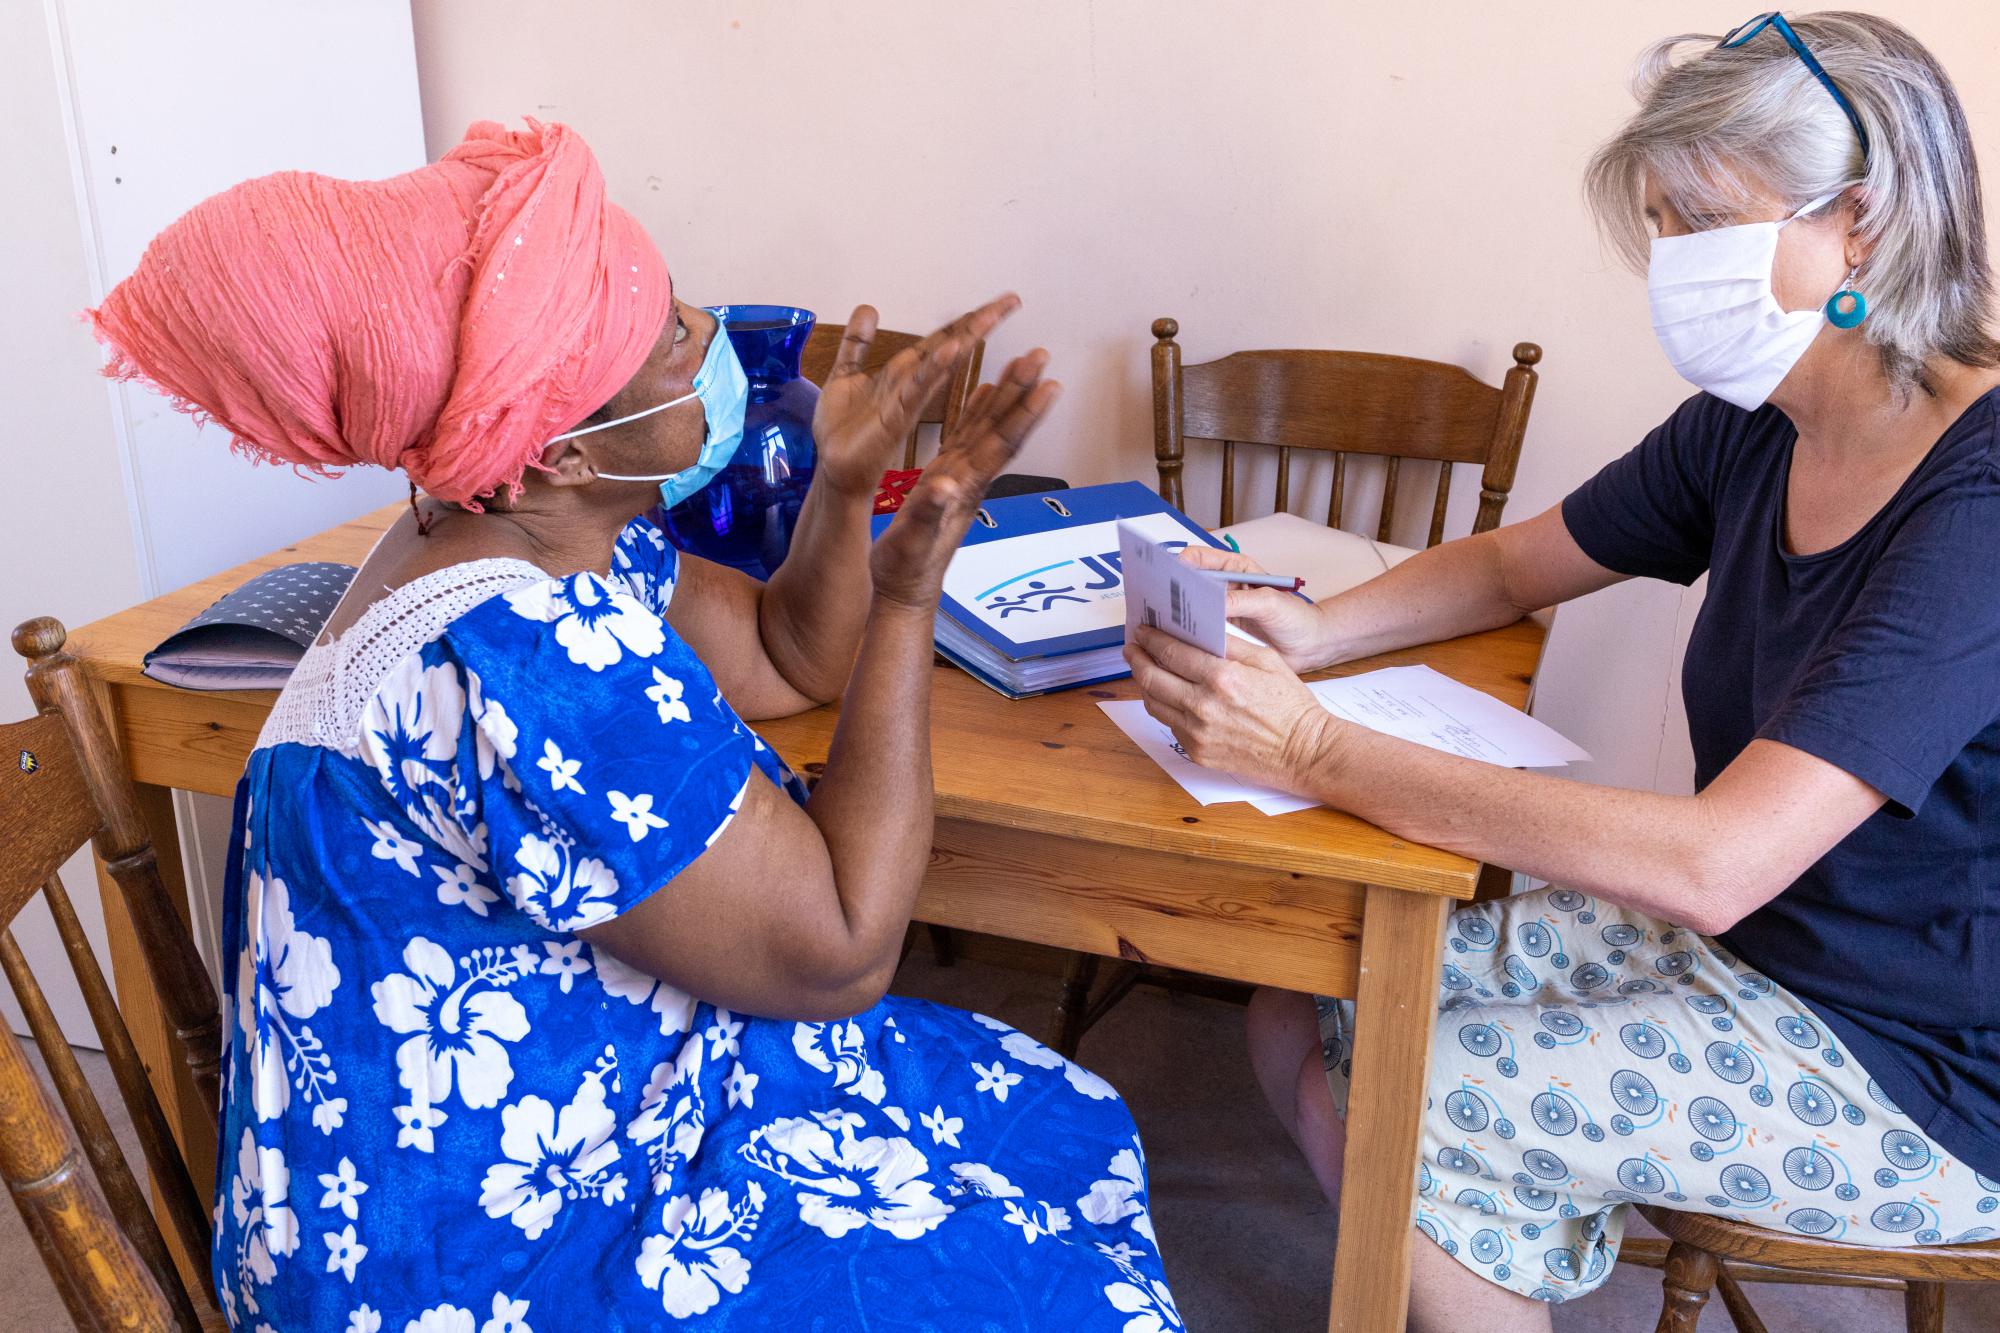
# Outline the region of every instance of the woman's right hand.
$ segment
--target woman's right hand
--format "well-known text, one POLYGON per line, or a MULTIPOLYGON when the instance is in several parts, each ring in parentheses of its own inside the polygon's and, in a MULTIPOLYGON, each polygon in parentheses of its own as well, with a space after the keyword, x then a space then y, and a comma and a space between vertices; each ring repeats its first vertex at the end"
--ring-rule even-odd
POLYGON ((875 541, 870 560, 875 592, 880 599, 929 611, 935 610, 945 571, 993 481, 1011 461, 1059 395, 1060 384, 1041 379, 1049 355, 1038 349, 1012 361, 997 382, 979 387, 882 537, 875 541))
MULTIPOLYGON (((1323 631, 1318 608, 1291 593, 1272 588, 1232 586, 1227 592, 1226 615, 1232 621, 1273 648, 1293 671, 1301 673, 1325 666, 1331 659, 1331 652, 1323 642, 1323 631)), ((1247 573, 1266 573, 1256 561, 1239 552, 1192 544, 1182 551, 1182 560, 1202 568, 1247 573)))

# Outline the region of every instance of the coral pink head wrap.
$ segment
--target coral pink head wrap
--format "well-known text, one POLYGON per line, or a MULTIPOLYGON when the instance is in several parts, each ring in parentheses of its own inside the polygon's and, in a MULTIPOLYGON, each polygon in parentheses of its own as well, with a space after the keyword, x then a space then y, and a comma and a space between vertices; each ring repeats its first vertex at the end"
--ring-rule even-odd
POLYGON ((90 315, 97 335, 113 352, 107 374, 150 381, 186 410, 227 427, 239 452, 321 473, 356 462, 401 469, 426 492, 459 504, 519 480, 550 438, 572 427, 612 397, 641 366, 671 314, 671 282, 664 261, 637 221, 607 200, 604 179, 590 150, 568 126, 531 121, 521 133, 482 120, 438 163, 391 179, 362 183, 291 171, 244 182, 199 204, 152 241, 137 268, 90 315))

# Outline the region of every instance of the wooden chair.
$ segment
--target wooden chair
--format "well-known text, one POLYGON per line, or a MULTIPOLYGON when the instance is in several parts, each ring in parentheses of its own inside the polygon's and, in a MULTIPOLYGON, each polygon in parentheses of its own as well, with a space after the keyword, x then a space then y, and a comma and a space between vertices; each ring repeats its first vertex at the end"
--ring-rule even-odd
POLYGON ((1288 510, 1291 455, 1296 448, 1333 453, 1334 465, 1327 526, 1342 526, 1347 455, 1371 455, 1387 459, 1376 541, 1389 541, 1402 462, 1407 458, 1440 464, 1427 546, 1441 542, 1453 464, 1478 464, 1483 468, 1480 504, 1470 531, 1478 534, 1497 526, 1511 488, 1536 384, 1541 347, 1524 341, 1513 348, 1514 364, 1497 390, 1453 364, 1369 353, 1310 350, 1245 351, 1193 366, 1182 365, 1176 320, 1165 318, 1153 322, 1152 373, 1158 491, 1172 504, 1184 508, 1182 476, 1188 439, 1220 441, 1223 470, 1219 526, 1235 523, 1235 463, 1238 444, 1270 445, 1278 450, 1275 509, 1288 510))
POLYGON ((1772 1230, 1714 1216, 1641 1205, 1640 1213, 1669 1239, 1663 1265, 1664 1302, 1655 1333, 1694 1333, 1712 1287, 1718 1291, 1738 1333, 1768 1333, 1739 1285, 1747 1280, 1902 1289, 1908 1333, 1943 1333, 1946 1282, 2000 1282, 2000 1240, 1955 1246, 1929 1245, 1876 1249, 1772 1230))
MULTIPOLYGON (((1541 347, 1524 341, 1513 348, 1514 365, 1498 389, 1482 382, 1460 367, 1440 362, 1368 353, 1318 350, 1248 350, 1196 365, 1183 365, 1174 318, 1153 321, 1152 377, 1156 463, 1161 497, 1185 511, 1183 473, 1189 439, 1219 442, 1222 470, 1219 527, 1235 523, 1237 446, 1249 443, 1277 449, 1274 509, 1289 510, 1292 454, 1301 449, 1334 454, 1327 526, 1342 526, 1348 455, 1386 458, 1383 494, 1374 540, 1389 541, 1402 465, 1406 459, 1437 463, 1438 476, 1426 546, 1442 541, 1453 465, 1474 463, 1482 468, 1480 502, 1469 531, 1480 534, 1497 526, 1512 485, 1536 385, 1541 347)), ((1249 989, 1123 962, 1093 998, 1101 964, 1097 955, 1073 954, 1052 1020, 1051 1046, 1072 1058, 1083 1034, 1140 981, 1241 1001, 1249 989)))
POLYGON ((167 897, 117 749, 80 664, 61 651, 66 635, 58 621, 39 617, 14 630, 14 649, 31 662, 26 677, 38 715, 0 729, 0 925, 7 926, 38 891, 46 901, 137 1135, 167 1224, 199 1277, 184 1284, 160 1226, 10 929, 0 936, 0 964, 20 1003, 69 1121, 61 1119, 12 1032, 0 1032, 0 1168, 76 1325, 84 1329, 207 1330, 225 1326, 205 1274, 211 1239, 209 1216, 57 871, 64 861, 90 841, 118 886, 154 984, 211 1114, 216 1112, 220 1065, 220 1017, 216 994, 183 918, 167 897))
MULTIPOLYGON (((925 407, 906 442, 902 468, 915 469, 919 436, 924 425, 932 425, 946 431, 954 424, 978 382, 984 350, 984 340, 977 342, 961 370, 946 383, 925 407)), ((801 356, 802 375, 816 385, 824 385, 846 327, 840 324, 816 324, 801 356)), ((864 363, 864 370, 875 371, 900 352, 921 342, 921 335, 878 328, 864 363)))

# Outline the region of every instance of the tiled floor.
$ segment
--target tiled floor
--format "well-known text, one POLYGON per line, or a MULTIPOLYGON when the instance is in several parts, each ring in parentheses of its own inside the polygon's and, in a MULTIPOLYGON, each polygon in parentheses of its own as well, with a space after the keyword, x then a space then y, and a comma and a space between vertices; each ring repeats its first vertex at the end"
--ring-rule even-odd
MULTIPOLYGON (((1182 1312, 1194 1333, 1285 1333, 1324 1328, 1333 1239, 1331 1216, 1279 1127, 1257 1096, 1240 1043, 1240 1011, 1218 1002, 1140 991, 1117 1009, 1086 1039, 1083 1059, 1126 1093, 1146 1137, 1158 1234, 1182 1312)), ((1040 1033, 1057 983, 1052 978, 969 961, 938 969, 919 947, 899 980, 899 991, 974 1008, 1040 1033)), ((1756 1286, 1750 1296, 1775 1333, 1869 1333, 1901 1329, 1900 1299, 1883 1292, 1756 1286)), ((7 1333, 40 1333, 69 1328, 55 1293, 13 1209, 0 1208, 0 1326, 7 1333)), ((1658 1311, 1658 1273, 1622 1268, 1599 1293, 1556 1311, 1560 1333, 1650 1331, 1658 1311)), ((2000 1287, 1954 1289, 1949 1306, 1948 1333, 2000 1330, 2000 1287)), ((108 1073, 100 1056, 84 1057, 108 1109, 115 1109, 108 1073)), ((1701 1328, 1717 1333, 1730 1329, 1726 1315, 1713 1303, 1701 1328)))

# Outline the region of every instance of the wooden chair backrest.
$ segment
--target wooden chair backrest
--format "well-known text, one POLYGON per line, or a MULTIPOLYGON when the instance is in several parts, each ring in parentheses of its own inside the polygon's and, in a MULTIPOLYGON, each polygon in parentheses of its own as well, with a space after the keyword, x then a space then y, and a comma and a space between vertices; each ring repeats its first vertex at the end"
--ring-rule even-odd
POLYGON ((1187 439, 1215 440, 1222 445, 1221 526, 1236 522, 1236 445, 1266 445, 1278 449, 1275 509, 1289 509, 1291 451, 1300 448, 1334 454, 1327 525, 1341 526, 1348 454, 1387 458, 1376 541, 1389 541, 1402 460, 1435 460, 1440 470, 1426 545, 1441 542, 1453 464, 1482 466, 1481 500, 1470 531, 1480 533, 1497 526, 1512 485, 1535 388, 1541 347, 1524 341, 1513 348, 1514 364, 1498 389, 1447 363, 1369 353, 1316 350, 1245 350, 1213 361, 1183 366, 1176 320, 1163 318, 1153 322, 1152 371, 1156 459, 1161 497, 1185 509, 1182 477, 1187 439))
MULTIPOLYGON (((956 422, 979 379, 984 347, 983 339, 976 343, 961 368, 926 404, 906 442, 902 468, 915 469, 920 427, 932 424, 947 432, 956 422)), ((816 324, 801 356, 802 376, 816 385, 823 386, 834 362, 846 326, 841 324, 816 324)), ((923 335, 878 328, 863 364, 866 371, 877 371, 898 353, 919 343, 923 335)))
POLYGON ((31 662, 26 676, 38 715, 0 728, 0 925, 0 966, 20 1003, 68 1120, 61 1118, 11 1031, 0 1042, 0 1167, 76 1324, 83 1328, 196 1330, 216 1323, 215 1301, 206 1281, 184 1284, 145 1193, 131 1171, 10 926, 22 907, 39 892, 48 907, 141 1146, 165 1217, 182 1252, 201 1265, 211 1249, 210 1219, 57 870, 76 851, 91 842, 118 887, 153 982, 212 1115, 219 1092, 220 1018, 216 994, 186 924, 168 899, 116 747, 79 662, 61 651, 66 634, 59 622, 39 617, 14 630, 14 649, 31 662))
POLYGON ((2000 1282, 2000 1239, 1956 1245, 1926 1244, 1878 1248, 1756 1226, 1728 1218, 1683 1212, 1649 1205, 1640 1207, 1643 1215, 1672 1242, 1689 1245, 1721 1258, 1801 1274, 1823 1274, 1851 1278, 1875 1278, 1938 1282, 2000 1282))

